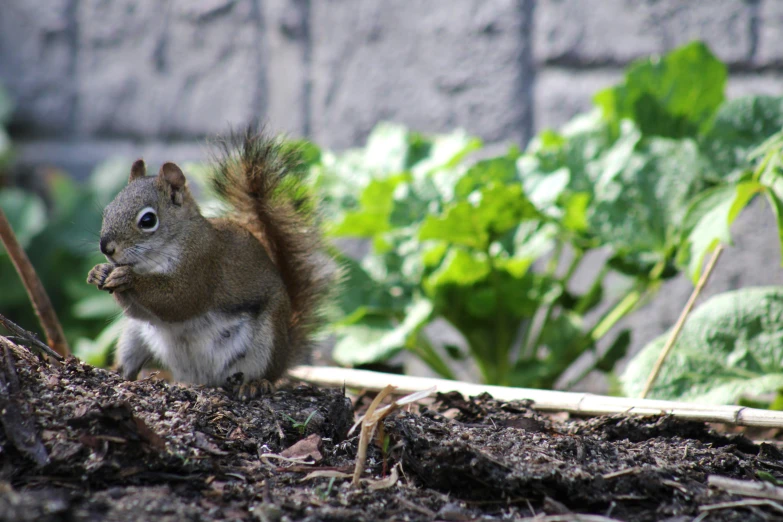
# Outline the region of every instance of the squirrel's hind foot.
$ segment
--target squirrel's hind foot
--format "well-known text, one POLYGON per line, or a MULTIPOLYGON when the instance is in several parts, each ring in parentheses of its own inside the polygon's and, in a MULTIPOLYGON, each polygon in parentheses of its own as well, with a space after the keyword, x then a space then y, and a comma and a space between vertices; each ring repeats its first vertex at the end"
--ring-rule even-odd
POLYGON ((272 395, 275 391, 275 386, 268 379, 254 379, 247 382, 243 382, 243 377, 242 373, 237 373, 230 377, 224 386, 227 392, 233 397, 240 401, 245 402, 261 398, 265 396, 272 395))

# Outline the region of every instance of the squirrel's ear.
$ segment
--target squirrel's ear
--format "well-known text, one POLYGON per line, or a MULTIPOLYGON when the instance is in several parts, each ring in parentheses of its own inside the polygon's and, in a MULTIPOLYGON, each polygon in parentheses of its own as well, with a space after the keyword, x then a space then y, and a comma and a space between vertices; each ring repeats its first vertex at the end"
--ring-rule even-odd
POLYGON ((137 179, 142 178, 146 176, 146 167, 145 163, 142 158, 134 162, 131 168, 129 179, 129 183, 137 179))
POLYGON ((158 175, 160 181, 171 188, 171 192, 172 202, 177 205, 181 205, 183 200, 182 190, 185 185, 186 179, 181 169, 176 164, 169 162, 162 165, 158 175))

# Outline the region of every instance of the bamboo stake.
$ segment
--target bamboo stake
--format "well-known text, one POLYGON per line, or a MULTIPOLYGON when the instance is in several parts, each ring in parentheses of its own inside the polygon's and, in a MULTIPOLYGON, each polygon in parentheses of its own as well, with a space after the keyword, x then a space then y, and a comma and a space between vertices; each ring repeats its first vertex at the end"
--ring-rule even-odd
POLYGON ((756 481, 733 479, 726 477, 715 475, 708 475, 708 485, 725 491, 729 493, 745 496, 783 501, 783 488, 768 482, 756 481))
POLYGON ((723 250, 723 244, 719 244, 716 248, 706 268, 702 274, 680 315, 655 364, 646 382, 641 395, 642 399, 646 398, 655 382, 665 361, 672 349, 693 307, 703 288, 706 284, 723 250))
POLYGON ((0 209, 0 240, 8 253, 22 281, 45 333, 48 345, 58 354, 65 357, 71 353, 59 321, 49 298, 28 257, 18 242, 14 233, 2 209, 0 209))
POLYGON ((475 396, 485 392, 497 399, 506 401, 530 399, 534 401, 537 411, 566 412, 590 416, 613 414, 644 415, 670 415, 687 420, 769 428, 783 428, 783 412, 735 406, 711 405, 660 400, 603 396, 586 393, 568 392, 484 385, 439 379, 396 375, 369 371, 329 367, 298 366, 288 372, 294 378, 322 386, 347 387, 380 392, 387 385, 394 385, 399 393, 410 393, 426 390, 435 386, 439 392, 457 391, 465 396, 475 396))

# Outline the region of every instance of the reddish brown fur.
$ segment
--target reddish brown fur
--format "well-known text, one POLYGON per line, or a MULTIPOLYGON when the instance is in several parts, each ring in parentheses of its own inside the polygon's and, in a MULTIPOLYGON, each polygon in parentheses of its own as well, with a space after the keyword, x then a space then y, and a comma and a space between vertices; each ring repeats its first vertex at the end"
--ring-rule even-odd
POLYGON ((213 184, 217 193, 235 209, 234 218, 254 234, 266 249, 279 271, 291 303, 289 334, 292 355, 304 352, 319 321, 319 309, 332 277, 324 265, 326 261, 317 257, 322 250, 321 234, 314 216, 303 208, 302 202, 294 199, 301 190, 298 150, 292 149, 285 150, 279 141, 249 130, 240 136, 233 136, 222 145, 223 155, 218 159, 213 184))

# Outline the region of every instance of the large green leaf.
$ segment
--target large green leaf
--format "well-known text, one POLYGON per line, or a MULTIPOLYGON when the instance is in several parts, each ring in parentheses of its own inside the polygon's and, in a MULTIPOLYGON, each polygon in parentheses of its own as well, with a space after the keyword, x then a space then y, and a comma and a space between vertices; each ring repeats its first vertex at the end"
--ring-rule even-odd
MULTIPOLYGON (((695 310, 688 319, 650 394, 652 398, 671 399, 714 404, 733 404, 744 394, 759 395, 775 391, 783 385, 783 287, 757 287, 728 292, 712 298, 695 310)), ((669 334, 667 333, 648 344, 631 362, 622 376, 623 391, 629 396, 638 396, 669 334)))
POLYGON ((0 189, 0 206, 5 214, 21 246, 27 248, 32 238, 43 230, 47 222, 45 206, 39 197, 34 194, 15 188, 0 189))
POLYGON ((617 362, 625 356, 631 344, 632 336, 630 329, 623 329, 617 336, 609 347, 600 358, 595 365, 596 369, 606 373, 612 372, 617 362))
POLYGON ((618 141, 617 148, 606 155, 604 173, 596 182, 593 209, 589 216, 589 224, 594 233, 605 243, 613 246, 616 251, 638 257, 641 253, 654 253, 661 261, 679 243, 679 228, 685 215, 688 202, 703 186, 703 176, 709 165, 691 139, 675 140, 663 138, 651 138, 629 148, 623 140, 618 141))
POLYGON ((446 255, 439 268, 424 282, 425 288, 433 289, 439 286, 452 285, 464 286, 473 284, 486 278, 490 272, 490 264, 485 253, 472 253, 464 249, 458 248, 452 248, 446 255))
POLYGON ((783 129, 783 97, 761 96, 749 96, 728 101, 721 106, 716 115, 714 123, 703 138, 704 146, 712 162, 715 173, 722 179, 739 169, 750 168, 748 154, 771 136, 783 129))
POLYGON ((558 201, 570 183, 570 172, 565 166, 552 172, 544 173, 532 172, 523 177, 523 184, 525 193, 536 208, 545 214, 556 218, 562 216, 562 211, 557 206, 558 201))
POLYGON ((13 111, 13 105, 10 97, 6 89, 0 85, 0 125, 5 124, 9 120, 11 115, 13 111))
POLYGON ((114 317, 121 313, 120 307, 111 295, 105 292, 97 292, 93 295, 77 302, 73 305, 73 312, 75 316, 81 319, 102 319, 114 317))
POLYGON ((386 232, 391 229, 390 217, 394 208, 394 196, 396 187, 407 179, 403 174, 382 179, 372 179, 362 193, 359 200, 360 207, 358 210, 345 212, 341 221, 329 230, 330 234, 336 237, 362 237, 371 238, 380 233, 386 232))
POLYGON ((115 345, 123 329, 125 322, 123 316, 117 316, 111 323, 102 330, 95 340, 84 338, 78 338, 74 346, 74 355, 88 364, 99 367, 106 367, 109 363, 109 358, 112 349, 115 345))
POLYGON ((682 250, 677 259, 682 265, 687 258, 688 263, 687 268, 689 276, 695 284, 699 279, 706 254, 712 251, 720 244, 731 244, 731 238, 730 227, 744 208, 748 205, 755 195, 765 190, 765 186, 756 182, 750 181, 732 185, 727 185, 715 188, 703 193, 693 201, 686 215, 685 221, 687 237, 684 243, 688 250, 682 250))
POLYGON ((433 309, 432 302, 422 298, 408 309, 404 320, 399 323, 386 316, 370 315, 364 317, 359 321, 342 327, 337 330, 337 340, 333 353, 333 357, 339 364, 355 366, 386 360, 407 346, 422 327, 428 323, 431 318, 433 309))
POLYGON ((481 250, 485 250, 491 242, 513 229, 523 221, 538 217, 538 212, 523 193, 522 187, 518 183, 507 185, 494 183, 486 188, 472 192, 466 201, 461 201, 448 207, 442 216, 429 216, 423 223, 418 237, 423 240, 435 239, 467 246, 481 250))
POLYGON ((702 42, 694 42, 677 49, 662 57, 655 56, 635 62, 627 70, 624 83, 600 92, 594 96, 594 101, 603 111, 605 119, 617 126, 622 119, 632 119, 646 135, 655 135, 677 138, 696 135, 700 130, 708 127, 715 112, 723 101, 727 72, 726 66, 712 54, 702 42))
POLYGON ((783 261, 783 201, 776 191, 771 190, 767 190, 766 195, 775 216, 777 224, 779 241, 781 252, 781 258, 783 261))
POLYGON ((405 127, 395 123, 381 122, 373 129, 368 138, 364 153, 365 164, 371 171, 386 174, 393 174, 402 172, 405 168, 409 144, 408 132, 405 127))
POLYGON ((455 166, 468 154, 478 149, 482 146, 481 140, 470 136, 463 130, 458 130, 449 134, 436 136, 433 138, 428 150, 428 155, 416 163, 412 168, 414 176, 418 179, 423 176, 429 175, 438 170, 451 168, 455 166))
POLYGON ((405 305, 404 298, 394 296, 390 286, 373 278, 361 264, 355 260, 344 256, 336 256, 341 268, 341 280, 339 284, 339 293, 336 299, 331 301, 329 317, 334 327, 338 327, 345 324, 351 324, 360 320, 367 315, 375 315, 381 317, 387 317, 392 316, 403 309, 405 305))
POLYGON ((518 159, 517 166, 520 178, 524 183, 527 177, 553 174, 562 169, 567 169, 569 177, 568 190, 592 194, 595 181, 602 173, 602 169, 596 162, 614 143, 616 139, 607 123, 602 118, 599 110, 587 114, 578 116, 564 127, 559 135, 546 130, 547 138, 534 141, 528 149, 527 153, 518 159))
POLYGON ((474 191, 490 185, 499 184, 506 185, 514 182, 517 176, 515 164, 516 157, 512 155, 505 156, 479 161, 467 169, 463 175, 459 177, 454 190, 454 196, 460 199, 465 199, 474 191))
POLYGON ((10 138, 4 128, 0 127, 0 167, 1 167, 12 158, 12 148, 10 138))

